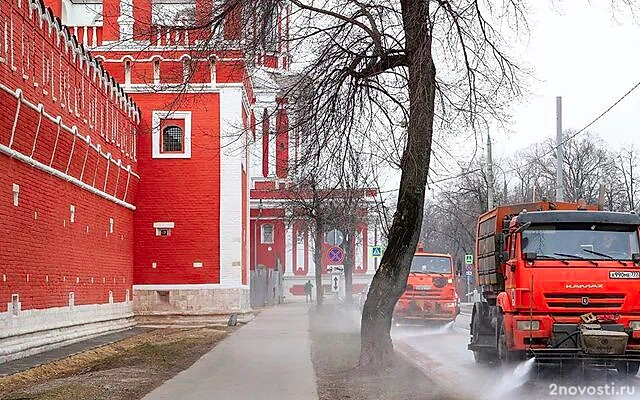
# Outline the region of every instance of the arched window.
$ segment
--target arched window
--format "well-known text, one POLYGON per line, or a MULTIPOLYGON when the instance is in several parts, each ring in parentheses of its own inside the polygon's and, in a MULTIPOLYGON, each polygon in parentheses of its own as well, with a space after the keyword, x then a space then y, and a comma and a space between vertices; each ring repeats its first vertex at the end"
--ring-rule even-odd
POLYGON ((162 131, 162 152, 183 152, 183 132, 182 128, 173 125, 169 125, 164 127, 162 131))

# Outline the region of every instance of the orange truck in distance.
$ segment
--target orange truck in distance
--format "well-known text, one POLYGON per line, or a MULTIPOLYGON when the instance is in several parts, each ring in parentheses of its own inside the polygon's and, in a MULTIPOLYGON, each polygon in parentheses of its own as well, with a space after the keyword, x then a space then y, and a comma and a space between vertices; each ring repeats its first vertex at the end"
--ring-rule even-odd
POLYGON ((530 204, 500 206, 480 216, 477 225, 476 248, 476 279, 482 290, 483 300, 473 305, 468 349, 473 351, 477 362, 508 362, 534 357, 538 364, 551 364, 566 368, 579 368, 585 365, 615 368, 622 374, 636 376, 640 367, 640 249, 638 233, 640 218, 637 214, 598 211, 596 207, 580 204, 539 202, 530 204))
POLYGON ((397 302, 394 312, 394 322, 399 323, 448 322, 454 320, 459 313, 459 302, 454 283, 455 271, 451 255, 425 252, 420 244, 413 258, 405 292, 397 302))

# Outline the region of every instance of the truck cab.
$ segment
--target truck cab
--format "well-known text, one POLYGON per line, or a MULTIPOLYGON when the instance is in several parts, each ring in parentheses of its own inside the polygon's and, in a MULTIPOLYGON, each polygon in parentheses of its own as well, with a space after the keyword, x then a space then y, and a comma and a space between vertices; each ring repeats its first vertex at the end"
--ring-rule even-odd
POLYGON ((476 272, 485 300, 474 304, 469 348, 480 362, 493 359, 506 362, 535 356, 537 362, 566 366, 579 362, 613 367, 623 374, 636 375, 640 366, 640 244, 638 234, 640 215, 600 211, 579 205, 565 205, 560 209, 549 204, 542 204, 530 211, 525 207, 515 215, 513 206, 489 213, 479 218, 476 252, 476 272))
POLYGON ((455 271, 451 255, 425 252, 420 244, 418 250, 414 255, 411 265, 406 290, 397 303, 394 312, 394 321, 398 324, 403 323, 446 322, 453 321, 459 313, 459 301, 455 286, 455 271))

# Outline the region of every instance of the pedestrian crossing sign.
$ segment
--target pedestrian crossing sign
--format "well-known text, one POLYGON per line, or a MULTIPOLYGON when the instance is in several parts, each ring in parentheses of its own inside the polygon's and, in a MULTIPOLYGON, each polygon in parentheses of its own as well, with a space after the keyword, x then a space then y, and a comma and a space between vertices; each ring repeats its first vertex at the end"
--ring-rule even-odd
POLYGON ((372 246, 371 249, 371 254, 373 258, 381 258, 382 256, 382 247, 380 246, 372 246))

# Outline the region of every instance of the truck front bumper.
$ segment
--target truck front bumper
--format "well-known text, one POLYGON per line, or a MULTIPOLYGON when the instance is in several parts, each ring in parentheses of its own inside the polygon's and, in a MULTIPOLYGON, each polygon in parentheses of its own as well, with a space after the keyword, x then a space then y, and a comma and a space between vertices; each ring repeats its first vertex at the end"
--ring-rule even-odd
POLYGON ((394 311, 394 319, 398 320, 417 321, 453 321, 459 313, 459 307, 458 303, 455 299, 439 300, 401 299, 396 304, 394 311))
POLYGON ((591 364, 600 365, 607 363, 626 362, 640 362, 640 350, 626 350, 624 354, 611 355, 605 354, 589 354, 577 348, 568 349, 566 348, 556 348, 554 349, 532 349, 528 351, 528 357, 535 357, 537 364, 556 364, 570 362, 583 362, 591 364))

